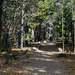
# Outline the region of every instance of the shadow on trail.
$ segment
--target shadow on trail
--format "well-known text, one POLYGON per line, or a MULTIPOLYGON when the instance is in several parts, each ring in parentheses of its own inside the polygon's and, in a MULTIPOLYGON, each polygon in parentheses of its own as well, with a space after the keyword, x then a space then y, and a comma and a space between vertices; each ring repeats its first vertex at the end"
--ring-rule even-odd
POLYGON ((46 45, 46 44, 45 45, 42 45, 42 47, 39 50, 33 51, 31 50, 30 54, 29 54, 29 58, 26 59, 30 61, 30 63, 20 62, 21 58, 19 58, 18 60, 15 61, 15 59, 13 64, 10 64, 11 67, 13 71, 10 73, 8 73, 14 75, 14 71, 16 75, 20 73, 21 75, 67 75, 67 74, 63 74, 62 71, 63 71, 66 69, 65 66, 62 62, 58 60, 56 56, 57 53, 57 48, 54 45, 51 44, 50 45, 46 45), (16 66, 15 63, 16 63, 16 61, 17 61, 18 64, 16 66), (22 64, 20 65, 20 64, 22 64))
MULTIPOLYGON (((42 45, 42 46, 39 50, 31 52, 30 57, 28 60, 30 60, 30 63, 26 64, 28 63, 23 63, 23 66, 22 64, 21 69, 25 70, 25 72, 23 71, 22 73, 26 75, 66 75, 68 74, 64 74, 61 72, 65 70, 65 66, 62 62, 58 60, 56 55, 57 53, 57 48, 53 45, 49 44, 51 45, 42 45)), ((18 68, 20 68, 19 66, 18 68)))
POLYGON ((56 47, 53 45, 45 45, 43 46, 42 44, 42 48, 41 46, 40 50, 52 52, 53 51, 57 52, 57 47, 56 47))
MULTIPOLYGON (((35 51, 31 56, 33 57, 30 59, 31 60, 31 64, 29 68, 25 66, 25 67, 23 66, 23 68, 24 68, 30 72, 32 73, 29 73, 30 75, 67 75, 67 74, 63 74, 62 71, 64 71, 65 70, 65 65, 62 62, 56 59, 57 49, 54 45, 45 45, 41 47, 40 50, 35 51)), ((27 74, 28 74, 28 73, 27 74)))

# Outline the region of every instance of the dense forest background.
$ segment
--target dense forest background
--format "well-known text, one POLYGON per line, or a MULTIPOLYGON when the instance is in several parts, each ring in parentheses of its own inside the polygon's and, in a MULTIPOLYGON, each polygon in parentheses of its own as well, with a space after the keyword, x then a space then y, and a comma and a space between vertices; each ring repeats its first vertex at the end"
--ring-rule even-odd
POLYGON ((65 44, 70 44, 74 46, 75 44, 74 35, 75 37, 75 22, 74 24, 75 11, 74 6, 75 8, 75 1, 73 0, 59 0, 61 1, 57 0, 1 0, 0 3, 0 10, 3 12, 0 12, 1 16, 0 14, 0 52, 5 51, 7 52, 7 58, 8 58, 10 53, 11 53, 13 47, 20 48, 21 48, 21 49, 27 45, 32 42, 44 41, 51 42, 49 41, 58 42, 62 42, 63 47, 63 49, 65 44))

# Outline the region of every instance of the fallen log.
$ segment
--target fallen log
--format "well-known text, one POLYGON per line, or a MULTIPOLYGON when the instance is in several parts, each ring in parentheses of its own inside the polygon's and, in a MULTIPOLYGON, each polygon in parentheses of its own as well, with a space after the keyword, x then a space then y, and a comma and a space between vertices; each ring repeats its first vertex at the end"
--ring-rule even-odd
POLYGON ((24 51, 21 55, 17 57, 13 56, 15 60, 19 58, 25 54, 27 53, 27 51, 31 48, 28 48, 28 49, 24 51))
POLYGON ((39 45, 38 43, 37 49, 40 49, 42 46, 39 41, 39 45))

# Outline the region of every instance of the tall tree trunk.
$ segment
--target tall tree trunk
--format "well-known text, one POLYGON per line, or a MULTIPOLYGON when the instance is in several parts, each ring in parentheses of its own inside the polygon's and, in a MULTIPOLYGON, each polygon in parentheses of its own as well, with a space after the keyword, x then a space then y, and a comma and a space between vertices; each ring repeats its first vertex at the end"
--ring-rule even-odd
POLYGON ((16 39, 14 38, 16 38, 15 34, 15 30, 16 22, 16 9, 15 7, 14 18, 14 23, 12 29, 13 30, 12 33, 12 45, 13 47, 16 39))
POLYGON ((64 0, 63 1, 62 12, 62 47, 64 52, 64 35, 63 26, 64 28, 63 19, 63 12, 64 4, 64 0))
POLYGON ((25 4, 24 0, 22 2, 22 15, 21 26, 21 45, 20 47, 22 50, 23 46, 23 33, 24 21, 24 10, 25 6, 24 2, 25 4))
POLYGON ((2 41, 1 43, 2 39, 1 38, 2 32, 2 20, 1 22, 2 16, 2 8, 3 0, 0 0, 0 50, 1 48, 2 41))
POLYGON ((34 43, 34 28, 32 28, 32 40, 34 43))
POLYGON ((39 25, 39 30, 38 41, 41 41, 41 25, 39 25))
POLYGON ((72 9, 74 9, 73 5, 73 1, 71 0, 71 4, 72 10, 72 20, 74 21, 73 26, 74 24, 74 54, 75 52, 75 26, 74 15, 74 10, 72 9))
POLYGON ((16 35, 16 48, 18 48, 18 35, 16 35))
POLYGON ((46 28, 44 26, 43 33, 43 39, 46 40, 46 34, 45 30, 46 28))

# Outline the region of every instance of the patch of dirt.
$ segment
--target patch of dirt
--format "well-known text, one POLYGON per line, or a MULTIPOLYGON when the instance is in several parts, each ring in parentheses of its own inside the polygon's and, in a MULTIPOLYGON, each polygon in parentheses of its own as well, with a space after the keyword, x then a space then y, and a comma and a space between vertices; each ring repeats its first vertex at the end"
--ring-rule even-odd
MULTIPOLYGON (((66 68, 66 69, 67 70, 63 71, 69 75, 75 75, 75 54, 73 50, 73 46, 69 45, 71 46, 65 46, 65 51, 67 51, 69 52, 66 52, 67 58, 65 59, 60 59, 59 57, 59 61, 60 60, 65 64, 66 68), (71 52, 70 54, 70 50, 72 50, 71 52)), ((57 44, 57 47, 61 47, 61 43, 57 42, 59 43, 55 43, 57 44)))
POLYGON ((62 59, 62 63, 63 61, 65 65, 66 63, 66 68, 65 73, 68 73, 68 75, 75 75, 75 53, 73 52, 72 51, 71 56, 69 52, 67 52, 67 58, 66 59, 62 59))
MULTIPOLYGON (((9 60, 9 64, 7 65, 3 65, 5 61, 5 60, 6 59, 1 56, 0 57, 0 74, 4 75, 69 75, 69 74, 67 74, 69 69, 69 67, 66 67, 70 64, 68 63, 67 65, 67 60, 68 62, 69 58, 63 58, 65 57, 61 58, 57 58, 57 54, 58 54, 57 50, 57 46, 56 48, 54 43, 42 43, 41 42, 42 46, 39 50, 32 50, 32 47, 37 47, 37 44, 32 45, 30 50, 26 53, 30 56, 28 58, 22 57, 18 58, 20 59, 15 60, 14 58, 10 58, 9 60), (30 62, 31 63, 21 62, 21 60, 22 60, 29 60, 30 62)), ((29 48, 31 47, 26 47, 22 49, 22 52, 21 49, 16 49, 16 48, 12 50, 12 53, 15 53, 13 54, 18 53, 20 55, 28 48, 29 48)), ((70 75, 73 75, 71 73, 70 75)), ((72 60, 71 62, 73 62, 72 60)), ((72 69, 74 69, 73 67, 72 69)))

